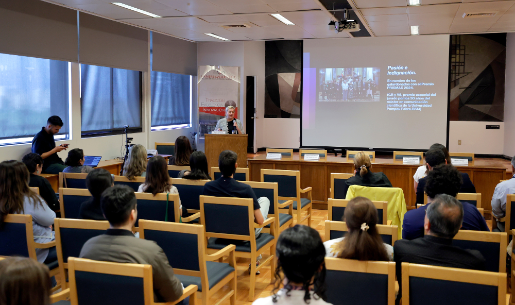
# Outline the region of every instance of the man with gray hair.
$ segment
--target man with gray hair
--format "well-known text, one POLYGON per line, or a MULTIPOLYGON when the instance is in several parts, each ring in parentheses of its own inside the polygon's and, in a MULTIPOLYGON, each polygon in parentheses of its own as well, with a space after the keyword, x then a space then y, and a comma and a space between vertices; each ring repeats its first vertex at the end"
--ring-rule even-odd
POLYGON ((215 130, 219 131, 223 131, 224 133, 231 134, 244 134, 243 126, 242 125, 241 121, 236 119, 235 116, 236 107, 232 105, 230 105, 226 107, 225 112, 226 116, 218 121, 215 130))
POLYGON ((515 194, 515 155, 511 161, 511 167, 513 176, 511 179, 501 182, 496 186, 492 199, 491 203, 492 211, 493 216, 497 219, 497 227, 492 229, 495 231, 505 232, 505 225, 504 221, 500 221, 501 218, 505 217, 507 194, 515 194))

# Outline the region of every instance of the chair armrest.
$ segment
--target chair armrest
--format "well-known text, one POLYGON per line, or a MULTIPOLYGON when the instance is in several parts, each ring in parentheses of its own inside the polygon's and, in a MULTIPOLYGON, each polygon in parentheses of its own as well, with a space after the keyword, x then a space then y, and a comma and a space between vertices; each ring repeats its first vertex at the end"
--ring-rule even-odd
POLYGON ((387 224, 386 222, 387 225, 392 225, 392 220, 387 220, 387 224))
POLYGON ((302 189, 301 188, 300 193, 306 193, 312 191, 312 187, 308 187, 304 189, 302 189))
MULTIPOLYGON (((198 290, 198 286, 196 285, 188 285, 183 291, 183 295, 177 300, 173 302, 159 303, 153 303, 151 304, 174 305, 179 303, 188 297, 196 297, 195 296, 195 294, 198 290)), ((190 305, 191 303, 191 298, 190 299, 190 305)))
POLYGON ((264 223, 260 225, 256 223, 254 223, 254 227, 255 229, 260 228, 262 228, 269 224, 273 223, 275 221, 275 217, 272 217, 268 218, 264 223))
POLYGON ((278 207, 281 208, 285 208, 293 204, 293 200, 287 200, 287 201, 281 204, 279 202, 278 207))
POLYGON ((237 246, 231 244, 216 252, 212 254, 208 255, 206 255, 206 259, 209 261, 214 261, 221 258, 222 257, 230 254, 230 252, 235 251, 235 247, 237 246))
POLYGON ((42 243, 35 243, 35 248, 40 249, 45 249, 49 248, 54 247, 56 246, 56 242, 54 241, 50 241, 52 242, 42 243))
POLYGON ((200 217, 200 212, 198 212, 194 214, 187 217, 183 217, 182 220, 184 222, 189 222, 200 217))
POLYGON ((60 301, 65 300, 69 298, 70 291, 70 287, 66 289, 61 291, 50 296, 50 300, 52 304, 57 302, 60 301))

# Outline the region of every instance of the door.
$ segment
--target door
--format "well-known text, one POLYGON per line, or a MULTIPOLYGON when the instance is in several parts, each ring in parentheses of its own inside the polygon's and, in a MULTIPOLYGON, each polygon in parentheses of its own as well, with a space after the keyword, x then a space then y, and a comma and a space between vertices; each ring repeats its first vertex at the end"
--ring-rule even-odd
POLYGON ((246 132, 248 135, 248 147, 247 149, 248 153, 255 153, 257 150, 255 143, 255 120, 256 108, 255 104, 256 98, 256 76, 247 76, 246 79, 246 132))

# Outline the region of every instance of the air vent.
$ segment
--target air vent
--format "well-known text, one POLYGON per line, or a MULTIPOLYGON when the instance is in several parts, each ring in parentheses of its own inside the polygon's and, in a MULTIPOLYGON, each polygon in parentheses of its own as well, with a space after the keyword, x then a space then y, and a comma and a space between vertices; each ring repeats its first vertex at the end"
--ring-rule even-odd
POLYGON ((220 25, 221 27, 226 29, 231 28, 248 28, 252 26, 246 23, 231 23, 229 24, 222 24, 220 25))
POLYGON ((496 15, 498 13, 496 12, 480 12, 476 13, 464 13, 462 16, 462 18, 475 18, 488 17, 492 17, 496 15))

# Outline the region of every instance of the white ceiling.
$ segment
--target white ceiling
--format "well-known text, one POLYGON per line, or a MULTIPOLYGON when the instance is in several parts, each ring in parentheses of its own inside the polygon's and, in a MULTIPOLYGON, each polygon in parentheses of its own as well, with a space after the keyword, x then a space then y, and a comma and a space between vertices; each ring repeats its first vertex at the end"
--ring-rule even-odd
MULTIPOLYGON (((221 41, 203 34, 212 33, 233 40, 256 40, 322 38, 352 38, 348 33, 336 33, 327 26, 331 15, 318 0, 44 0, 94 14, 146 28, 151 30, 194 41, 221 41), (154 18, 113 5, 114 1, 124 3, 163 17, 154 18), (286 25, 271 17, 270 13, 280 13, 296 25, 290 26, 286 25), (223 24, 245 24, 251 27, 241 28, 223 28, 223 24)), ((361 20, 366 26, 372 36, 387 36, 410 35, 410 26, 418 25, 420 34, 447 34, 470 33, 508 32, 515 31, 515 0, 494 1, 490 0, 420 0, 420 6, 408 6, 408 0, 348 0, 361 20), (462 18, 463 13, 479 13, 481 12, 496 13, 492 17, 462 18)))

